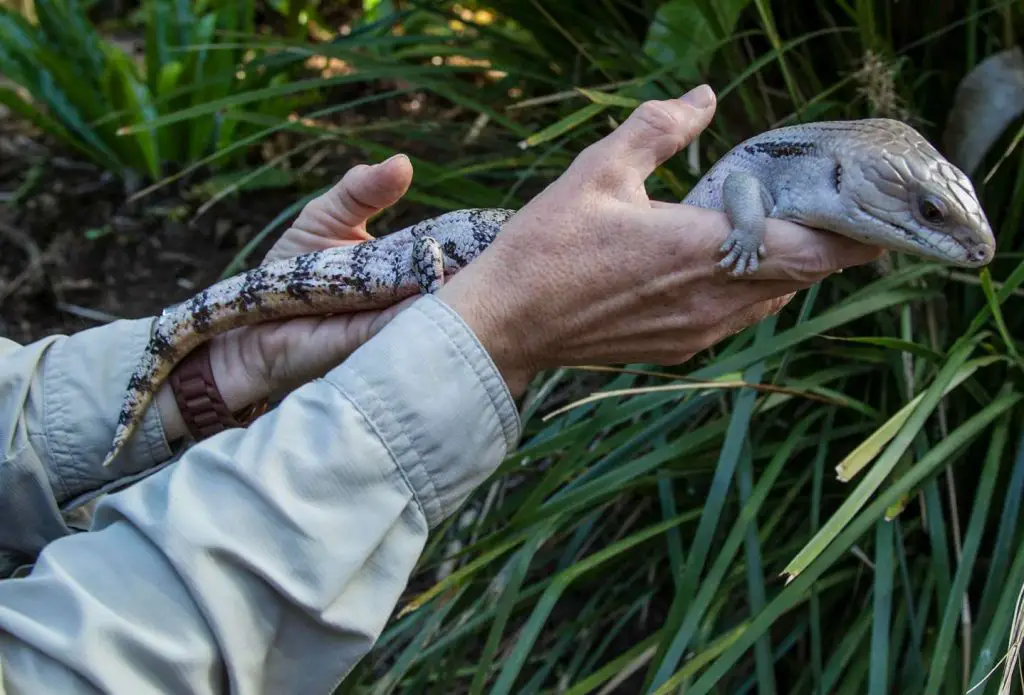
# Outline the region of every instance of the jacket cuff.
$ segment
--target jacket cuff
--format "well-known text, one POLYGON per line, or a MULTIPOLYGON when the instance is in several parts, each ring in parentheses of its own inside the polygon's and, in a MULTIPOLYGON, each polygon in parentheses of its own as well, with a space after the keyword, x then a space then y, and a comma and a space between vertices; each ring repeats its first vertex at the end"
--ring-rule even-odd
POLYGON ((44 459, 50 462, 53 488, 62 507, 67 510, 154 472, 154 467, 167 462, 174 453, 169 444, 155 403, 148 408, 137 431, 118 458, 107 469, 100 465, 112 442, 120 407, 130 379, 147 344, 154 319, 150 318, 119 321, 62 338, 49 347, 42 361, 40 398, 31 398, 28 404, 30 422, 37 423, 43 435, 44 459))
POLYGON ((493 472, 493 461, 500 461, 518 445, 522 424, 512 395, 488 353, 461 317, 435 296, 427 294, 398 315, 380 333, 395 332, 407 335, 440 335, 442 341, 374 340, 326 375, 324 379, 344 394, 373 426, 411 488, 432 529, 442 522, 493 472), (410 373, 434 372, 436 378, 408 379, 410 373))

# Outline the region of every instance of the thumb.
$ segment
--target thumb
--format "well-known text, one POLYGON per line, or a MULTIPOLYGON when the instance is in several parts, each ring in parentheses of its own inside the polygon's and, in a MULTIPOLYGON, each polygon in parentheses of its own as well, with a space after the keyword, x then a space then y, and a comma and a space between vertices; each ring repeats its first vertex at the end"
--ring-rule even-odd
POLYGON ((411 184, 413 171, 411 163, 406 155, 400 154, 374 165, 359 164, 350 169, 331 189, 308 204, 292 226, 314 234, 329 237, 342 237, 360 228, 369 218, 400 200, 411 184))
POLYGON ((399 154, 373 166, 362 165, 355 167, 345 174, 342 179, 328 195, 339 218, 344 224, 354 227, 358 226, 380 211, 391 206, 404 196, 412 182, 412 164, 405 154, 399 154))
POLYGON ((677 99, 648 101, 639 105, 615 131, 590 147, 581 164, 584 174, 604 183, 634 186, 641 185, 658 167, 685 147, 709 124, 715 112, 716 100, 714 91, 707 85, 700 85, 677 99))

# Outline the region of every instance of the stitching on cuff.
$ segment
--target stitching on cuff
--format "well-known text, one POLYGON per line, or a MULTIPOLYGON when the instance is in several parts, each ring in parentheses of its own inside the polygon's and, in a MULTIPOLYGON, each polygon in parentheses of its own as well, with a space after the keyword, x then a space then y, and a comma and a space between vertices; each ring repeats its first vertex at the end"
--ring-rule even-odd
POLYGON ((508 433, 501 416, 501 409, 494 394, 487 386, 487 380, 475 362, 470 357, 461 345, 456 341, 454 337, 446 333, 445 335, 458 354, 467 364, 472 369, 492 406, 492 417, 497 420, 497 424, 501 429, 505 439, 503 443, 503 457, 507 455, 509 447, 508 438, 508 433))
POLYGON ((58 397, 54 405, 52 396, 55 390, 60 391, 61 384, 66 378, 65 372, 60 368, 61 350, 67 343, 68 337, 64 336, 56 339, 42 351, 39 358, 41 363, 42 416, 43 420, 41 437, 46 453, 46 459, 54 464, 46 469, 51 474, 46 477, 54 481, 54 497, 58 504, 61 499, 68 499, 72 488, 66 476, 73 473, 75 478, 79 477, 73 467, 68 465, 68 448, 63 441, 67 438, 66 400, 58 397))
MULTIPOLYGON (((522 429, 522 424, 511 393, 489 353, 479 343, 472 331, 459 314, 445 303, 433 295, 426 295, 430 301, 429 305, 437 307, 456 322, 461 329, 461 335, 470 345, 464 345, 448 332, 444 333, 459 351, 461 356, 470 364, 491 401, 504 435, 506 452, 514 446, 522 429), (504 400, 488 385, 496 384, 504 395, 504 400), (474 356, 486 362, 490 369, 485 369, 477 361, 474 356)), ((424 315, 428 314, 424 307, 419 307, 424 315)), ((433 322, 438 323, 433 318, 428 316, 433 322)))
MULTIPOLYGON (((343 364, 344 373, 355 377, 364 388, 359 395, 372 400, 377 415, 395 424, 390 429, 396 433, 396 440, 403 440, 409 450, 418 455, 408 470, 403 465, 374 419, 368 416, 357 399, 332 379, 325 379, 354 406, 381 440, 424 514, 429 526, 434 516, 425 504, 409 477, 410 472, 420 469, 429 487, 423 491, 435 502, 430 506, 439 510, 441 519, 446 518, 448 511, 431 470, 422 465, 422 456, 394 419, 375 389, 365 378, 350 366, 343 364)), ((478 355, 482 355, 493 368, 490 373, 474 360, 459 340, 442 326, 437 316, 431 316, 422 300, 409 307, 406 311, 415 311, 442 330, 438 331, 473 372, 492 406, 491 417, 496 420, 505 440, 503 444, 503 457, 509 452, 513 438, 506 420, 511 420, 513 432, 519 427, 518 412, 510 405, 514 402, 503 380, 494 376, 499 373, 485 350, 473 350, 478 355), (496 380, 500 383, 507 397, 504 404, 488 385, 496 380), (512 411, 509 418, 502 417, 503 412, 512 411)), ((446 316, 454 317, 461 330, 460 335, 465 337, 469 329, 455 312, 431 295, 427 295, 423 298, 441 305, 446 316)))
POLYGON ((165 462, 169 454, 173 457, 173 452, 167 439, 165 428, 157 406, 157 399, 155 393, 153 399, 138 429, 138 434, 145 440, 148 460, 144 462, 143 468, 147 468, 153 465, 161 465, 161 462, 165 462))
MULTIPOLYGON (((439 334, 444 337, 455 350, 458 356, 469 366, 492 406, 491 417, 496 420, 498 425, 506 439, 503 445, 503 457, 507 454, 509 447, 507 430, 501 416, 501 409, 493 392, 487 386, 487 380, 476 362, 466 352, 455 336, 441 326, 436 316, 431 316, 425 307, 429 305, 421 301, 410 306, 408 310, 417 312, 426 319, 440 328, 439 334)), ((449 511, 446 507, 442 498, 438 493, 439 488, 435 481, 430 469, 422 465, 421 461, 417 460, 414 467, 422 469, 425 477, 430 481, 433 495, 442 514, 442 519, 449 515, 449 511)), ((457 316, 451 308, 445 307, 447 313, 457 316)), ((427 295, 425 299, 431 299, 435 302, 441 303, 431 295, 427 295)), ((464 323, 459 319, 460 325, 468 330, 464 323)), ((431 519, 428 514, 428 524, 431 519)), ((378 398, 375 393, 373 398, 378 398)))
MULTIPOLYGON (((391 439, 382 432, 375 417, 370 416, 360 401, 334 380, 330 379, 322 379, 344 397, 349 404, 354 408, 378 437, 413 497, 417 505, 426 518, 429 526, 430 514, 420 496, 418 489, 412 482, 407 471, 392 448, 391 439)), ((386 418, 393 423, 391 429, 396 431, 395 439, 404 439, 408 449, 418 453, 412 441, 404 434, 391 417, 375 390, 361 374, 349 368, 345 368, 345 373, 356 379, 365 388, 360 394, 372 400, 376 411, 375 415, 382 419, 386 418)), ((440 503, 432 476, 426 475, 433 499, 440 503)))

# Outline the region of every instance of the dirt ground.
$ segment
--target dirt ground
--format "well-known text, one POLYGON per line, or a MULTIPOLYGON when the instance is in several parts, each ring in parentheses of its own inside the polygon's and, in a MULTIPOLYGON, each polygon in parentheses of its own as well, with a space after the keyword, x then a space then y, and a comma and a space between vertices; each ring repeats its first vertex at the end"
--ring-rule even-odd
MULTIPOLYGON (((71 333, 117 319, 149 316, 217 281, 230 262, 261 229, 311 189, 336 181, 349 167, 366 160, 359 152, 337 149, 324 157, 299 188, 252 191, 224 199, 194 221, 195 213, 207 198, 194 194, 194 184, 167 187, 130 204, 123 184, 8 116, 0 114, 0 334, 23 344, 56 333, 71 333)), ((410 203, 400 203, 396 210, 383 213, 370 227, 375 234, 432 214, 410 203)), ((256 264, 287 225, 274 232, 247 258, 246 268, 256 264)))

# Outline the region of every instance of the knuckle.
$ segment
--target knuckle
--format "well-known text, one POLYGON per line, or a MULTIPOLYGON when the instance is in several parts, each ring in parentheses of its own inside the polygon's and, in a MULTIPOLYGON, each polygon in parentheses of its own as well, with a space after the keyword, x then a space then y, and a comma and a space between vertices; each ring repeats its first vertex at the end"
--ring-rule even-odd
POLYGON ((809 244, 802 247, 801 251, 789 269, 788 276, 791 280, 805 284, 812 284, 827 275, 834 267, 834 260, 828 250, 820 244, 809 244))
POLYGON ((348 169, 348 170, 342 178, 338 185, 343 186, 351 183, 353 179, 356 179, 361 176, 370 169, 370 166, 364 163, 359 163, 348 169))
POLYGON ((677 114, 663 101, 650 100, 642 103, 635 109, 633 116, 643 125, 655 135, 677 135, 683 130, 681 121, 677 114))
POLYGON ((833 265, 833 260, 830 253, 820 246, 814 246, 806 261, 803 269, 806 274, 815 276, 825 274, 833 265))
POLYGON ((604 190, 611 190, 617 188, 622 182, 624 178, 621 168, 611 161, 599 142, 591 145, 580 152, 575 161, 574 166, 578 171, 583 183, 604 190))

